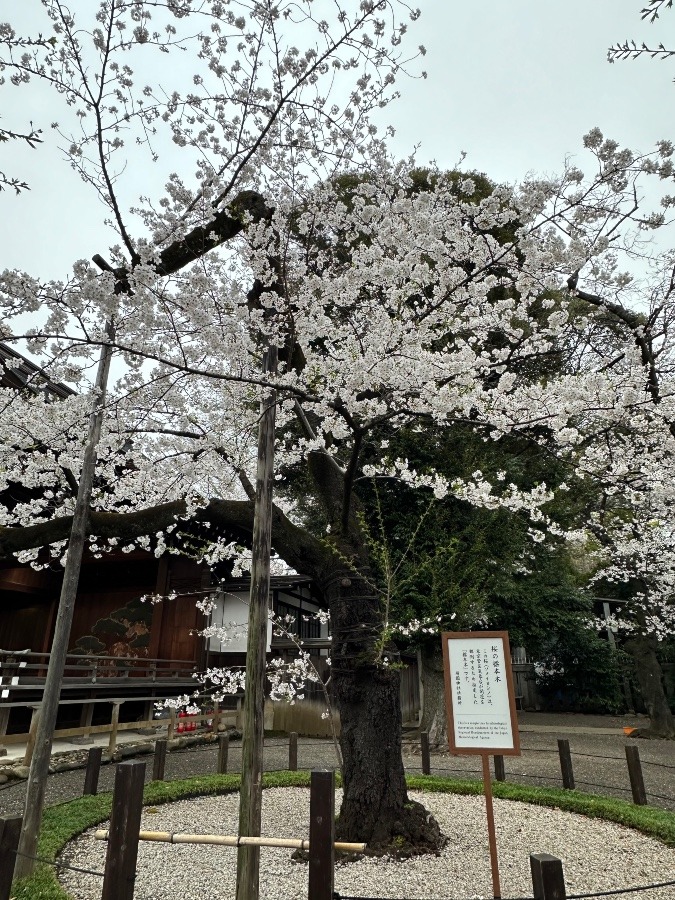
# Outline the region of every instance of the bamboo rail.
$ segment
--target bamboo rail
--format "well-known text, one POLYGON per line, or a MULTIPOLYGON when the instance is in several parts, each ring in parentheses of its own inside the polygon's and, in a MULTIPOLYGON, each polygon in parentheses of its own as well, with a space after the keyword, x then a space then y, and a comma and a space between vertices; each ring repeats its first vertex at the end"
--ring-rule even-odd
MULTIPOLYGON (((174 843, 219 845, 228 847, 251 846, 260 846, 306 850, 310 850, 310 842, 306 839, 279 838, 230 835, 188 834, 154 831, 139 831, 139 840, 174 843)), ((334 842, 335 851, 348 852, 365 852, 366 843, 334 842)), ((109 831, 98 829, 94 835, 96 840, 107 840, 109 836, 109 831)))

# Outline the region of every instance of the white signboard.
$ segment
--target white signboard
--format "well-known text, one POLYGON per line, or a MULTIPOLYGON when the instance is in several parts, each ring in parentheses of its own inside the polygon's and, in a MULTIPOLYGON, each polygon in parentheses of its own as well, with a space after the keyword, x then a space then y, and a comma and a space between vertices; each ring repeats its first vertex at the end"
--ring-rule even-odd
POLYGON ((445 667, 448 740, 451 753, 467 753, 520 754, 508 636, 507 632, 458 632, 442 634, 445 667))

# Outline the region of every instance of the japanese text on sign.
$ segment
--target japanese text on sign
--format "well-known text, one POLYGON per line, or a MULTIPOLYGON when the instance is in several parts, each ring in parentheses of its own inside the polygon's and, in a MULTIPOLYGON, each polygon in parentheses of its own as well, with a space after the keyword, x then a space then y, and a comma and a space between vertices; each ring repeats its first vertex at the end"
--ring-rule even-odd
POLYGON ((500 750, 514 747, 514 731, 504 648, 504 642, 501 637, 473 635, 465 637, 446 637, 449 683, 451 695, 454 746, 455 750, 468 749, 500 750))

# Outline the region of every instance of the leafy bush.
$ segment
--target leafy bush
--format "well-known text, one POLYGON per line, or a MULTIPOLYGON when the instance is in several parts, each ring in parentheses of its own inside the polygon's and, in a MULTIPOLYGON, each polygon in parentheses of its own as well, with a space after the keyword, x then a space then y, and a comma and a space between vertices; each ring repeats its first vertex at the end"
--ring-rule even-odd
POLYGON ((538 689, 547 707, 554 710, 571 710, 589 713, 617 714, 625 711, 625 700, 621 689, 620 670, 620 659, 626 654, 612 650, 608 642, 587 629, 579 628, 572 633, 559 635, 555 643, 542 655, 536 668, 538 689))

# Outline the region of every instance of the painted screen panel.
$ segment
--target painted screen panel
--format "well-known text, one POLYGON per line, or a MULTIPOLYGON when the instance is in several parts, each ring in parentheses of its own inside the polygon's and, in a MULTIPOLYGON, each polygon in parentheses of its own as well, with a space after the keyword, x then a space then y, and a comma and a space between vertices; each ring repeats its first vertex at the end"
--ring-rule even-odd
POLYGON ((457 750, 466 749, 500 750, 515 747, 508 673, 503 641, 500 637, 471 635, 471 637, 446 639, 451 692, 454 745, 457 750))

